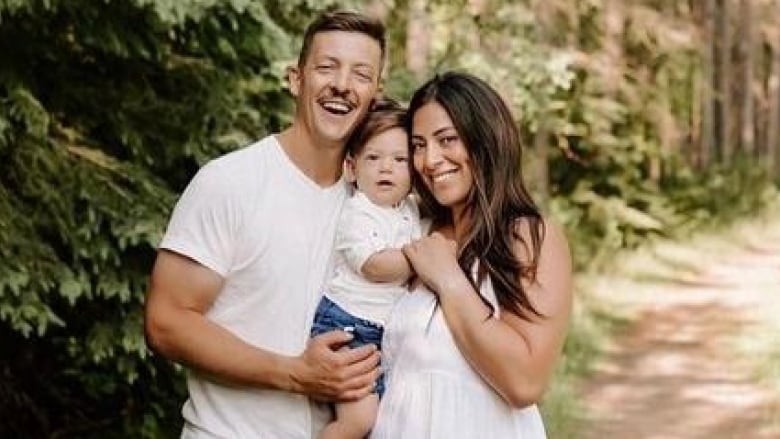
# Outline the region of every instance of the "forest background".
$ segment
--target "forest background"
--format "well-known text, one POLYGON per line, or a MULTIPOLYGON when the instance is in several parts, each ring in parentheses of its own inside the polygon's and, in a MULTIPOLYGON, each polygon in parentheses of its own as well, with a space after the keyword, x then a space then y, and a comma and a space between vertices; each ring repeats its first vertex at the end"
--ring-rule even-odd
MULTIPOLYGON (((183 370, 147 350, 142 334, 142 306, 156 247, 178 194, 204 162, 286 126, 293 104, 284 84, 284 67, 295 61, 304 27, 320 9, 339 7, 363 10, 389 22, 390 58, 385 94, 403 100, 432 73, 449 69, 469 70, 497 87, 512 105, 527 148, 525 173, 544 209, 567 227, 578 273, 607 269, 616 251, 633 248, 656 237, 681 236, 756 213, 776 198, 780 165, 780 0, 378 0, 366 1, 296 0, 0 0, 0 414, 0 437, 175 437, 181 425, 180 406, 184 397, 183 370)), ((570 388, 596 350, 591 339, 595 307, 579 301, 562 364, 542 407, 553 438, 577 416, 569 408, 570 388)))

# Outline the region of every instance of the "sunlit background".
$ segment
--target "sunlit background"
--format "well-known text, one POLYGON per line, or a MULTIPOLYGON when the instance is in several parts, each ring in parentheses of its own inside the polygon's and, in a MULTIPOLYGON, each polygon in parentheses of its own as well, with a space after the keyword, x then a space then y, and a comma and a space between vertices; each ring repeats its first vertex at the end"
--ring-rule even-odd
POLYGON ((290 1, 210 0, 0 0, 0 436, 34 438, 177 437, 181 425, 180 408, 184 398, 183 370, 149 352, 142 337, 142 306, 155 249, 179 192, 204 162, 286 126, 293 104, 284 87, 284 68, 296 59, 304 27, 320 10, 342 6, 382 17, 388 25, 389 56, 384 93, 402 100, 435 72, 461 68, 488 80, 511 103, 525 143, 524 174, 542 208, 566 227, 577 267, 577 304, 563 360, 542 406, 550 438, 780 437, 780 331, 775 318, 780 310, 780 197, 780 0, 455 0, 290 1))

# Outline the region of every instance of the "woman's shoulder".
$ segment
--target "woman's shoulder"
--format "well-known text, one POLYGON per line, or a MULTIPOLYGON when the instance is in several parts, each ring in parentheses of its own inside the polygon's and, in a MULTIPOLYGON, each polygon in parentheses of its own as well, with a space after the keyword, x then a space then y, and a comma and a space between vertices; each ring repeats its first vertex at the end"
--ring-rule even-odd
POLYGON ((535 230, 542 242, 546 236, 550 235, 554 238, 564 236, 564 230, 562 225, 558 222, 550 217, 544 216, 533 217, 529 216, 524 216, 516 219, 514 223, 514 233, 520 238, 524 240, 531 239, 535 230))
POLYGON ((522 278, 529 298, 537 309, 542 315, 551 316, 557 315, 568 316, 572 298, 572 263, 568 244, 563 227, 557 222, 548 218, 542 218, 537 222, 526 220, 518 221, 517 232, 520 239, 515 239, 514 250, 520 262, 533 270, 534 274, 532 278, 522 278), (537 247, 532 240, 532 232, 534 224, 539 229, 537 247))
POLYGON ((563 226, 558 222, 548 217, 540 216, 542 217, 522 217, 517 219, 514 224, 514 232, 517 239, 514 240, 514 246, 516 253, 521 259, 525 261, 533 259, 534 248, 537 241, 540 249, 540 260, 545 253, 565 253, 568 260, 568 244, 563 226))

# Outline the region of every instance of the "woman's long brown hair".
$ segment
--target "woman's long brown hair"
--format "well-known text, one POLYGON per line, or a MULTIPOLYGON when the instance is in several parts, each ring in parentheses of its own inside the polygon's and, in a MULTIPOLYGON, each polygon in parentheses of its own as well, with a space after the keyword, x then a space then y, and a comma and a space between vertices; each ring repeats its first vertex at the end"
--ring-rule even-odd
MULTIPOLYGON (((477 289, 486 276, 490 276, 499 306, 527 320, 541 315, 528 298, 520 278, 535 282, 544 226, 540 213, 523 183, 521 167, 521 142, 517 127, 509 109, 499 95, 487 83, 469 74, 458 72, 448 72, 434 77, 414 93, 408 110, 407 129, 411 133, 414 113, 427 103, 436 102, 445 109, 468 152, 474 183, 467 200, 470 230, 460 244, 458 257, 459 265, 477 289), (521 242, 530 256, 530 261, 520 261, 514 249, 517 242, 521 242), (519 234, 521 221, 526 221, 530 231, 530 243, 519 234), (471 270, 477 260, 479 268, 477 279, 472 279, 471 270)), ((434 226, 452 222, 450 210, 439 204, 417 174, 413 172, 413 183, 422 200, 422 208, 433 217, 434 226)))

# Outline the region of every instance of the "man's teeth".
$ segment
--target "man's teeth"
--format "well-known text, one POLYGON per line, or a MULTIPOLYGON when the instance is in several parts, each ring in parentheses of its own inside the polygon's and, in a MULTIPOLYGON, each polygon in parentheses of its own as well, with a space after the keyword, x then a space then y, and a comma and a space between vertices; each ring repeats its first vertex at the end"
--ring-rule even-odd
POLYGON ((337 113, 342 114, 347 114, 350 110, 350 106, 344 103, 340 102, 325 102, 321 105, 328 111, 337 113))

